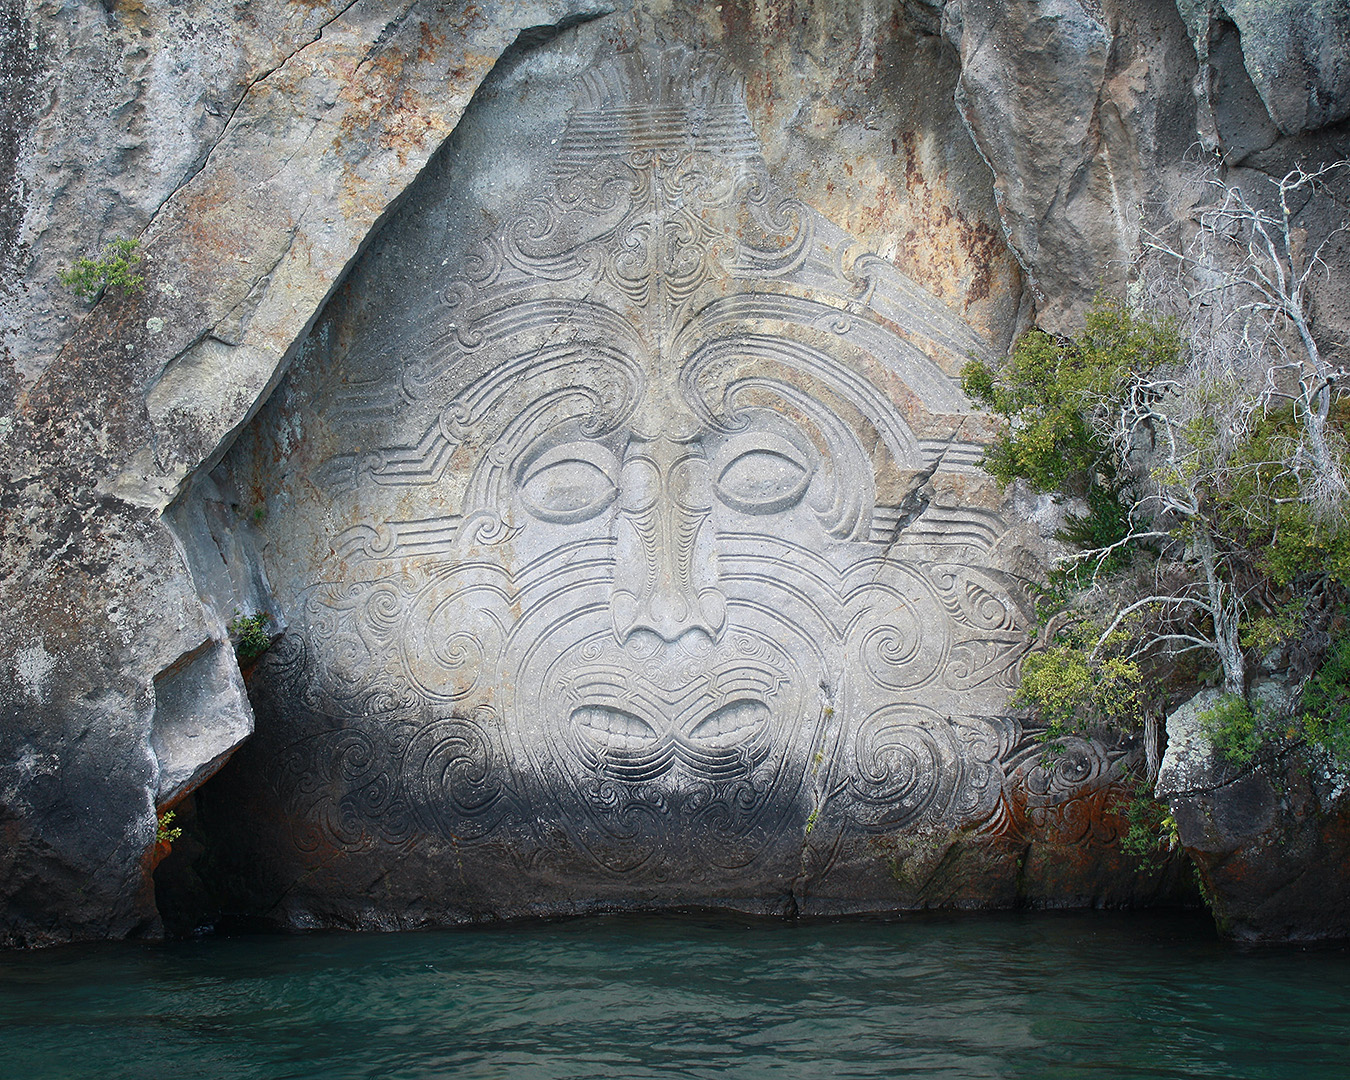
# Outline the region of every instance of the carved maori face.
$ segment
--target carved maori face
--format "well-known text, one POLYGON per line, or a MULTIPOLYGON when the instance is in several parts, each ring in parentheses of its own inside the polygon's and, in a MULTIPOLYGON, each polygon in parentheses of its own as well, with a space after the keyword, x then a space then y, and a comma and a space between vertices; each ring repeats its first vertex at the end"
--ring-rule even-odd
MULTIPOLYGON (((511 586, 493 595, 518 597, 518 609, 498 613, 512 628, 502 641, 497 678, 507 729, 566 806, 566 816, 619 836, 661 830, 722 864, 745 861, 768 828, 792 811, 811 758, 823 752, 828 719, 841 699, 845 629, 841 582, 823 557, 827 535, 820 521, 838 503, 836 458, 859 457, 856 445, 836 456, 819 429, 767 408, 747 408, 731 422, 702 423, 688 405, 649 385, 644 400, 610 431, 587 430, 586 419, 566 421, 525 442, 503 466, 496 509, 510 521, 511 586)), ((470 593, 464 602, 482 608, 485 600, 470 593)))
POLYGON ((368 755, 388 762, 383 799, 453 837, 489 834, 502 820, 553 821, 610 870, 697 856, 723 868, 748 863, 772 833, 831 802, 860 829, 987 817, 999 797, 1001 737, 968 708, 984 687, 1006 682, 1024 637, 999 573, 978 567, 999 533, 995 515, 958 506, 927 507, 930 478, 968 467, 977 449, 959 440, 964 399, 916 341, 966 356, 981 343, 942 306, 769 184, 736 83, 703 57, 633 54, 595 72, 570 120, 547 189, 459 264, 394 371, 343 373, 322 411, 323 443, 348 448, 329 455, 298 490, 345 524, 315 542, 331 554, 289 609, 314 707, 329 716, 389 718, 368 755))

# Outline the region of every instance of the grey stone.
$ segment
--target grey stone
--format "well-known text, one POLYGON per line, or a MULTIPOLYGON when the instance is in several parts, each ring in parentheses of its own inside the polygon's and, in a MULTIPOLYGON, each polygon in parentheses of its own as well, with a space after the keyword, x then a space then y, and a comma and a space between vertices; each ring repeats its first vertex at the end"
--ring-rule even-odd
POLYGON ((1246 68, 1267 112, 1282 133, 1293 134, 1322 127, 1350 116, 1350 7, 1340 0, 1222 0, 1222 8, 1240 31, 1246 68))
POLYGON ((591 5, 508 3, 452 10, 435 4, 255 5, 242 14, 213 5, 37 4, 21 20, 7 4, 2 75, 10 89, 4 127, 5 236, 0 267, 0 396, 8 412, 0 426, 0 591, 10 624, 0 643, 0 793, 8 840, 0 854, 1 935, 25 943, 154 932, 158 922, 148 875, 160 796, 171 797, 209 772, 252 723, 246 702, 224 672, 226 621, 245 596, 224 594, 205 606, 185 554, 202 544, 172 532, 162 514, 201 466, 212 464, 278 379, 293 346, 373 226, 441 144, 496 57, 524 31, 595 14, 591 5), (55 283, 56 271, 119 234, 142 239, 144 292, 103 295, 91 308, 55 283), (168 669, 203 648, 216 667, 190 691, 168 669))
POLYGON ((1145 3, 1130 5, 1128 18, 1073 0, 1004 3, 987 0, 951 0, 943 10, 943 28, 962 60, 958 101, 974 139, 993 172, 1003 226, 1036 291, 1036 322, 1048 331, 1073 332, 1098 289, 1122 292, 1138 250, 1142 205, 1158 193, 1162 168, 1179 160, 1195 131, 1190 89, 1194 58, 1188 54, 1182 24, 1171 4, 1145 3))
POLYGON ((233 649, 228 642, 209 641, 155 677, 154 684, 155 703, 150 741, 159 769, 156 803, 169 806, 205 780, 227 760, 229 755, 252 731, 252 713, 233 649))

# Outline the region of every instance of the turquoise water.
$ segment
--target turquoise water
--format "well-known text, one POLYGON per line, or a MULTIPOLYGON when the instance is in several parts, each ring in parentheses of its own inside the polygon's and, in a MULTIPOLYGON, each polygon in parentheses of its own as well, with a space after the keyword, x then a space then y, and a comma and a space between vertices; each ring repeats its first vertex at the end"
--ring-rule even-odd
POLYGON ((223 938, 168 945, 118 944, 0 955, 0 1078, 326 1078, 625 1078, 667 1077, 898 1078, 1341 1078, 1350 1076, 1350 954, 1342 950, 1241 950, 1220 942, 1199 917, 1081 914, 796 924, 725 918, 602 918, 514 927, 395 935, 366 934, 223 938))

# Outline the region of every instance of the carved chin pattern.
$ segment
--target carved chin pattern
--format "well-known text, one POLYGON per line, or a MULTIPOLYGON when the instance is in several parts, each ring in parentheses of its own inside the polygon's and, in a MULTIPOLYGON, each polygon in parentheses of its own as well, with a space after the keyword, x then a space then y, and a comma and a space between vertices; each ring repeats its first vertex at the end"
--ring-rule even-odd
POLYGON ((730 624, 716 642, 696 633, 670 643, 650 634, 636 634, 620 646, 607 626, 577 642, 575 625, 555 627, 556 644, 545 639, 534 653, 537 662, 522 666, 518 685, 532 690, 514 695, 509 727, 529 731, 531 716, 543 725, 543 739, 530 746, 538 770, 567 806, 602 828, 625 815, 630 806, 649 806, 654 799, 668 806, 675 818, 705 812, 703 801, 727 803, 723 831, 746 834, 774 807, 780 815, 795 798, 821 722, 820 686, 828 669, 821 649, 791 654, 782 647, 779 627, 747 627, 736 622, 737 606, 730 606, 730 624), (698 788, 702 799, 692 804, 680 795, 698 788))

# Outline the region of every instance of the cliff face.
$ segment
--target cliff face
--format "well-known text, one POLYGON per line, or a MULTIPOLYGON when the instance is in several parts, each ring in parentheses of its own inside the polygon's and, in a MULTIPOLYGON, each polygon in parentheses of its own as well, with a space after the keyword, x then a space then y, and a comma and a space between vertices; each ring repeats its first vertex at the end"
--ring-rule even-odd
MULTIPOLYGON (((1098 288, 1123 288, 1145 214, 1178 203, 1201 158, 1219 155, 1234 181, 1257 185, 1296 162, 1346 158, 1350 42, 1337 4, 1317 20, 1258 3, 639 4, 358 2, 296 5, 8 4, 3 11, 3 456, 0 807, 5 934, 18 944, 157 932, 152 885, 157 819, 246 745, 211 801, 238 861, 258 868, 241 901, 262 909, 290 895, 284 919, 382 925, 608 902, 713 901, 771 909, 810 891, 823 909, 1146 900, 1161 882, 1126 871, 1114 843, 1119 770, 1134 749, 1083 744, 1047 770, 1006 705, 1029 622, 1021 589, 1048 553, 1033 519, 973 469, 983 428, 950 383, 966 355, 999 353, 1028 324, 1070 330, 1098 288), (599 640, 732 643, 736 627, 773 690, 738 689, 695 709, 654 651, 638 669, 601 663, 632 694, 640 673, 652 686, 651 716, 568 696, 549 681, 572 648, 596 662, 599 640), (84 302, 57 283, 57 271, 119 236, 140 238, 144 286, 84 302), (469 626, 474 647, 595 608, 595 635, 469 663, 449 644, 469 626), (522 565, 541 565, 558 583, 590 542, 610 568, 596 600, 532 602, 522 565), (265 612, 281 642, 255 672, 259 734, 226 628, 236 613, 265 612), (697 576, 741 561, 740 581, 773 577, 756 560, 828 583, 786 595, 697 576), (661 478, 660 527, 617 497, 643 468, 661 478), (670 889, 689 865, 722 859, 719 880, 670 889), (466 835, 480 840, 464 885, 445 877, 466 835), (505 325, 537 299, 556 304, 525 330, 505 325), (382 902, 371 897, 393 861, 407 868, 382 902), (680 311, 731 313, 700 329, 680 311), (645 859, 650 879, 612 882, 645 859)), ((1317 306, 1323 334, 1344 332, 1345 252, 1335 248, 1317 306)))

